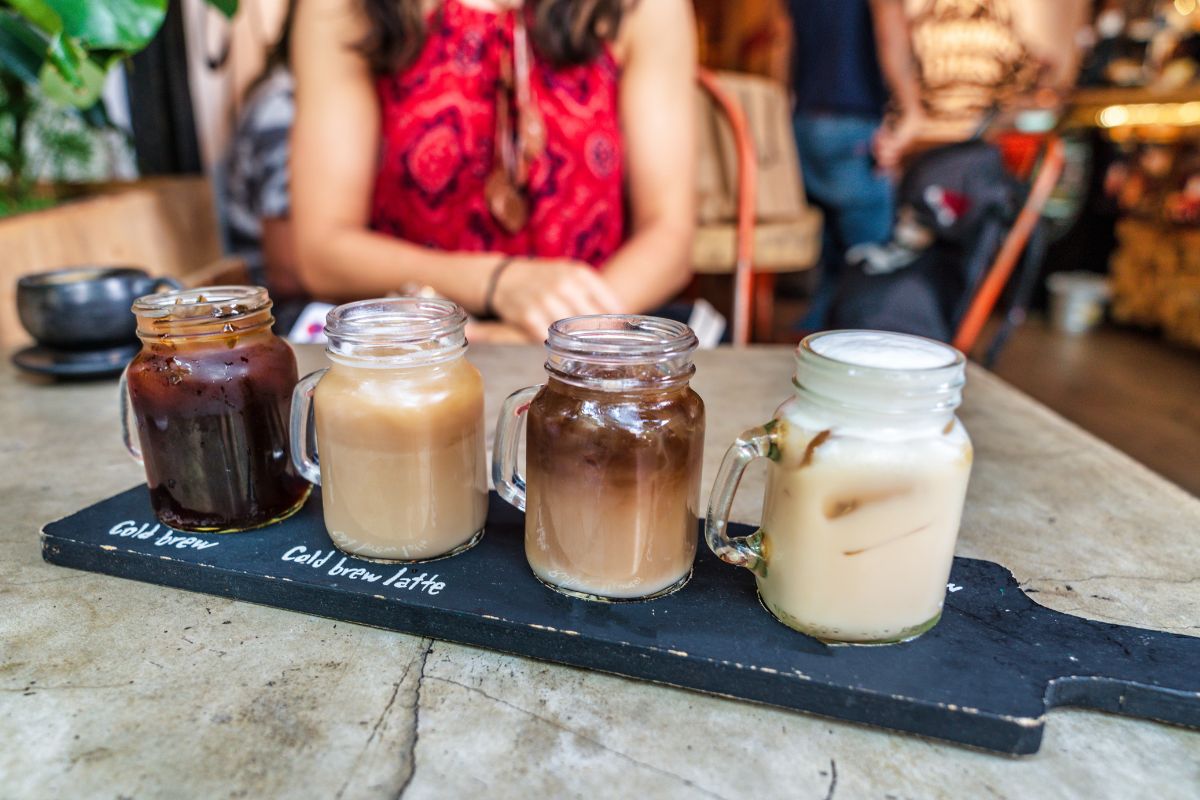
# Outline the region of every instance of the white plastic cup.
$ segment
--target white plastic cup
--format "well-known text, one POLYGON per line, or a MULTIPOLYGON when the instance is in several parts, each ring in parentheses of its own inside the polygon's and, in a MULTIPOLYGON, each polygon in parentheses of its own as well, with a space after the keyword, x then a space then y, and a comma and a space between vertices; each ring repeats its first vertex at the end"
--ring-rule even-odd
POLYGON ((1061 331, 1072 334, 1080 334, 1092 329, 1102 320, 1105 304, 1111 294, 1107 280, 1103 275, 1084 271, 1055 272, 1046 279, 1051 298, 1051 320, 1054 327, 1061 331))

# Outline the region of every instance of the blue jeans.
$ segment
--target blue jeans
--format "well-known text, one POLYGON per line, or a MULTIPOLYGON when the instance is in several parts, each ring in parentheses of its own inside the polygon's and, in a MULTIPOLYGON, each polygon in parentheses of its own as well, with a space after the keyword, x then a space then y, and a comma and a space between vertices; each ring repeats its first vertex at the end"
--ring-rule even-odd
POLYGON ((890 180, 876 172, 870 149, 872 138, 880 124, 879 120, 856 116, 799 112, 793 121, 807 197, 825 213, 825 231, 818 286, 808 313, 800 324, 800 328, 816 330, 825 325, 836 294, 846 251, 855 245, 887 242, 891 237, 894 212, 894 188, 890 180))

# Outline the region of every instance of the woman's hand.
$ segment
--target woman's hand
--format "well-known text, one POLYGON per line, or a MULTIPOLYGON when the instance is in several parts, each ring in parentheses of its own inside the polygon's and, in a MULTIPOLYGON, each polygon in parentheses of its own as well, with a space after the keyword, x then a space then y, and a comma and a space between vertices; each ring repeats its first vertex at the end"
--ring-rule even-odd
POLYGON ((572 316, 607 313, 621 313, 625 310, 617 296, 596 270, 583 263, 570 260, 532 260, 520 259, 509 264, 498 278, 492 299, 492 308, 502 320, 518 327, 538 341, 544 339, 548 327, 557 320, 572 316))

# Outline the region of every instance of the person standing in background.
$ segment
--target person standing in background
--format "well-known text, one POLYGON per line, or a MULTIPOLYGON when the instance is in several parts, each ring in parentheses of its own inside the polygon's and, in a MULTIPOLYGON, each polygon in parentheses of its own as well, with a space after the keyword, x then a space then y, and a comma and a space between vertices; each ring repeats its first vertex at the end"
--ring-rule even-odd
POLYGON ((811 307, 800 327, 813 330, 824 326, 837 289, 846 250, 856 245, 885 242, 890 236, 893 219, 893 182, 884 169, 892 169, 924 124, 919 87, 902 0, 789 0, 794 36, 792 81, 795 105, 795 131, 807 193, 826 215, 826 227, 820 277, 811 307), (890 91, 892 111, 885 123, 890 91))

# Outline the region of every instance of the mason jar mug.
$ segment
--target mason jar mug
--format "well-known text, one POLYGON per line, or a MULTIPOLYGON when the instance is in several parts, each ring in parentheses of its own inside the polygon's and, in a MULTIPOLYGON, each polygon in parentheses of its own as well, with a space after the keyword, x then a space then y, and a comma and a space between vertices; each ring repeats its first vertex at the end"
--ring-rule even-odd
POLYGON ((793 396, 781 405, 770 423, 744 433, 727 452, 710 497, 706 536, 709 546, 723 560, 753 570, 763 604, 784 624, 824 641, 886 644, 913 638, 934 626, 940 618, 973 457, 970 439, 955 414, 964 384, 964 357, 948 345, 914 336, 870 331, 832 331, 806 337, 797 348, 793 396), (747 465, 757 457, 769 460, 761 528, 749 538, 730 538, 725 531, 735 490, 747 465))
POLYGON ((308 484, 295 473, 289 456, 287 427, 292 390, 297 380, 297 364, 291 347, 272 332, 272 305, 265 288, 241 286, 218 286, 147 295, 132 305, 142 347, 121 378, 123 436, 130 453, 144 464, 152 505, 159 520, 172 528, 189 531, 232 532, 260 527, 286 518, 299 509, 310 492, 308 484))
POLYGON ((345 553, 376 561, 423 561, 460 553, 478 542, 485 528, 487 493, 483 382, 480 373, 465 357, 465 312, 451 300, 411 297, 359 301, 335 308, 326 317, 327 354, 333 366, 307 376, 296 386, 291 417, 292 452, 300 475, 321 486, 325 523, 332 542, 345 553))
POLYGON ((547 332, 546 384, 522 390, 509 397, 502 408, 494 447, 493 478, 500 496, 525 512, 525 551, 534 574, 549 587, 577 597, 595 600, 631 600, 660 596, 682 587, 690 577, 698 540, 697 521, 705 419, 703 401, 690 387, 696 338, 687 325, 649 316, 601 315, 558 320, 547 332), (524 426, 527 469, 523 476, 516 464, 524 426))

